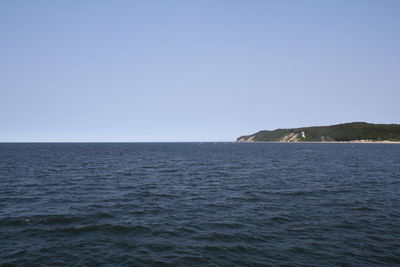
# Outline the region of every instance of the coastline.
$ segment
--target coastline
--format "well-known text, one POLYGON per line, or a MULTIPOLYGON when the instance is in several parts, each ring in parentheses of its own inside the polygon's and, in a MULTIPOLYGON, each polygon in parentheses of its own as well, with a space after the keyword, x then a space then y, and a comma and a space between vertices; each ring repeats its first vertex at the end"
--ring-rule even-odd
POLYGON ((346 144, 344 143, 357 144, 400 144, 400 141, 382 141, 362 140, 354 140, 352 141, 236 141, 236 143, 329 143, 336 144, 341 143, 346 144))
POLYGON ((321 143, 357 143, 396 144, 400 143, 400 124, 378 124, 363 122, 352 122, 348 123, 344 123, 327 126, 316 126, 297 128, 281 128, 273 130, 262 130, 250 135, 244 135, 237 138, 236 141, 241 142, 271 142, 269 141, 280 142, 321 143))

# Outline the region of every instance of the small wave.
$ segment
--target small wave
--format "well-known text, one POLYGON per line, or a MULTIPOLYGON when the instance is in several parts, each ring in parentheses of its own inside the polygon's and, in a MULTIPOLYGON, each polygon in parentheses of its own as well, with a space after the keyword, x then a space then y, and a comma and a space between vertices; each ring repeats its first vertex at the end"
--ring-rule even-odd
POLYGON ((121 175, 126 176, 132 176, 135 175, 131 172, 122 172, 121 175))
POLYGON ((90 233, 95 232, 107 232, 117 234, 142 234, 151 232, 151 229, 148 227, 140 225, 134 225, 132 226, 120 225, 104 224, 101 224, 97 225, 88 225, 80 227, 66 227, 56 228, 48 231, 56 234, 57 233, 80 234, 90 233))
POLYGON ((352 208, 352 210, 359 211, 363 211, 372 212, 377 211, 377 210, 371 207, 363 206, 365 207, 358 207, 352 208))
POLYGON ((280 223, 284 222, 288 222, 293 221, 290 218, 282 216, 275 216, 273 217, 272 217, 268 220, 275 222, 280 222, 280 223))
POLYGON ((105 218, 111 218, 115 217, 112 214, 104 212, 98 212, 91 214, 83 216, 84 215, 71 215, 67 214, 51 215, 37 215, 28 217, 24 216, 20 217, 11 217, 5 218, 0 220, 0 226, 16 226, 29 224, 34 225, 59 225, 78 224, 83 222, 88 221, 92 218, 100 219, 105 218))
POLYGON ((182 171, 182 169, 176 168, 174 169, 163 169, 159 170, 159 172, 164 173, 174 173, 182 171))
POLYGON ((348 222, 350 221, 345 221, 345 222, 335 225, 335 227, 345 229, 359 229, 360 227, 360 226, 354 223, 348 222))
POLYGON ((217 222, 213 223, 209 223, 209 228, 214 229, 240 229, 245 227, 245 225, 237 222, 217 222))
POLYGON ((148 165, 150 166, 143 166, 140 168, 147 169, 157 169, 160 167, 158 166, 154 166, 148 165))
POLYGON ((157 243, 149 243, 151 244, 147 244, 145 247, 155 252, 163 252, 175 249, 175 245, 171 244, 157 243))

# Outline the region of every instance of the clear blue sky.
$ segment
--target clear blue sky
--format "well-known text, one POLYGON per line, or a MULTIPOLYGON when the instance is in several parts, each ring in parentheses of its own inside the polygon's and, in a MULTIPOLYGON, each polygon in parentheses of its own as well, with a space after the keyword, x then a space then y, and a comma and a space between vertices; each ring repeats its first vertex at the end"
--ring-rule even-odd
POLYGON ((253 133, 259 130, 364 121, 376 123, 400 123, 400 1, 369 0, 240 1, 205 0, 191 1, 30 1, 0 1, 0 141, 230 141, 241 135, 253 133))

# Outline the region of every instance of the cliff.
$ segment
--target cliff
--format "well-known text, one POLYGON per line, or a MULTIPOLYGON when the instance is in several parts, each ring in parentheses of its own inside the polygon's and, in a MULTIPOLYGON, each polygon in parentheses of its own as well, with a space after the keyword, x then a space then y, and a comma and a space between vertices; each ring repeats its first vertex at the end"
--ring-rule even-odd
POLYGON ((239 142, 260 142, 264 141, 283 142, 303 142, 312 141, 316 142, 343 141, 400 141, 400 124, 374 124, 363 122, 353 122, 351 123, 347 123, 328 126, 319 126, 299 128, 283 129, 278 129, 270 131, 266 130, 260 131, 254 134, 240 137, 235 141, 239 142))

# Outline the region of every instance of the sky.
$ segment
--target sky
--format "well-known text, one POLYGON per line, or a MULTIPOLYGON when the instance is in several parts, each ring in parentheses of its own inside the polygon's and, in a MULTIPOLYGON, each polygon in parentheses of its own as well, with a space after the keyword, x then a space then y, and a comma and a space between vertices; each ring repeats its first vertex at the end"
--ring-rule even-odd
POLYGON ((233 141, 239 136, 264 130, 334 124, 357 121, 376 123, 400 123, 400 1, 376 0, 326 0, 226 1, 220 0, 176 1, 172 0, 114 1, 94 1, 11 0, 0 2, 0 142, 165 142, 188 141, 233 141))

